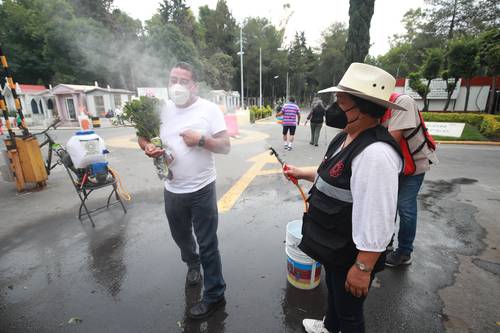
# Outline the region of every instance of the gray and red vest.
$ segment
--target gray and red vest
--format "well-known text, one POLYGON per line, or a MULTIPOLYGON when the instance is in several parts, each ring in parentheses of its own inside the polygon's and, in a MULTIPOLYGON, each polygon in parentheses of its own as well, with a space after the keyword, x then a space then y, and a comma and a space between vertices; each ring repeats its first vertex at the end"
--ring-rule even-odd
MULTIPOLYGON (((308 212, 304 214, 302 232, 303 236, 299 248, 308 255, 326 266, 347 268, 353 265, 356 259, 358 252, 352 238, 352 213, 353 201, 350 186, 352 160, 368 146, 376 142, 384 142, 390 145, 402 158, 399 146, 384 127, 378 125, 366 130, 359 135, 346 147, 334 156, 335 152, 340 148, 346 138, 347 133, 343 132, 337 135, 330 144, 323 161, 317 171, 318 175, 308 197, 309 207, 308 212)), ((385 255, 381 255, 373 270, 378 271, 382 269, 385 261, 385 255)))
MULTIPOLYGON (((413 156, 419 152, 423 149, 426 144, 431 151, 435 151, 437 146, 435 141, 431 134, 429 133, 424 121, 423 117, 420 111, 416 110, 418 114, 420 123, 411 133, 406 136, 402 136, 399 142, 400 148, 403 155, 404 166, 403 173, 405 176, 409 176, 413 175, 416 171, 416 165, 413 156), (408 141, 413 137, 419 133, 421 130, 424 138, 424 139, 421 145, 416 148, 415 150, 411 151, 408 141)), ((383 116, 380 120, 380 123, 383 124, 392 118, 392 109, 388 108, 383 116)), ((403 94, 397 93, 392 93, 390 97, 390 102, 395 103, 398 97, 403 94)), ((410 112, 409 110, 404 112, 410 112)))

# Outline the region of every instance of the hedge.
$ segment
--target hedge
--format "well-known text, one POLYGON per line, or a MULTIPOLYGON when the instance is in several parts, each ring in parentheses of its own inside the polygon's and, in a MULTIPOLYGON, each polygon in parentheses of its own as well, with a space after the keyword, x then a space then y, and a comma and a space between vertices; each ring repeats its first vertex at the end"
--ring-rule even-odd
POLYGON ((489 137, 493 137, 500 138, 500 117, 498 116, 489 115, 485 115, 479 129, 482 134, 489 137))
POLYGON ((251 106, 249 110, 250 119, 250 123, 254 123, 255 121, 256 120, 266 118, 271 116, 272 114, 272 110, 271 106, 268 105, 260 108, 256 106, 251 106))
POLYGON ((456 122, 469 124, 479 129, 480 133, 488 137, 500 138, 500 116, 498 115, 477 114, 457 113, 447 113, 427 112, 423 112, 422 114, 425 120, 429 122, 456 122))

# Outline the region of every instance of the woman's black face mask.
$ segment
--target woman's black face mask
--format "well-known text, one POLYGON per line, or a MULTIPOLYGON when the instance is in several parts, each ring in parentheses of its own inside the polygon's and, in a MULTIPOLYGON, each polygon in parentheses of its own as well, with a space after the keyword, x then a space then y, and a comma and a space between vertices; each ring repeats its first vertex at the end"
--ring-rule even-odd
POLYGON ((345 111, 344 111, 338 106, 337 102, 330 104, 325 111, 325 121, 327 126, 336 128, 340 129, 344 129, 348 124, 358 120, 359 117, 349 123, 347 118, 346 113, 357 107, 357 105, 355 105, 345 111))

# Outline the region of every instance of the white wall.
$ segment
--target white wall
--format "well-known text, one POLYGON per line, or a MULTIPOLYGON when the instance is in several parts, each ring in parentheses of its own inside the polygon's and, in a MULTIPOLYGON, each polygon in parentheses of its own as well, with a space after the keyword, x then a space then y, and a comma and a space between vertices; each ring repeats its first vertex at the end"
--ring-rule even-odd
MULTIPOLYGON (((490 87, 488 86, 471 86, 467 112, 482 112, 486 109, 487 99, 490 87)), ((465 106, 466 92, 466 87, 461 86, 456 100, 452 99, 447 110, 451 112, 456 111, 464 111, 465 106)), ((430 99, 429 110, 432 111, 443 111, 446 103, 446 99, 430 99)), ((419 98, 415 98, 418 106, 422 111, 424 104, 423 99, 419 98)), ((405 93, 404 87, 396 87, 394 91, 401 93, 405 93)))
POLYGON ((142 96, 152 96, 167 101, 169 97, 168 96, 168 89, 164 87, 140 87, 138 88, 137 89, 137 93, 139 97, 142 96))

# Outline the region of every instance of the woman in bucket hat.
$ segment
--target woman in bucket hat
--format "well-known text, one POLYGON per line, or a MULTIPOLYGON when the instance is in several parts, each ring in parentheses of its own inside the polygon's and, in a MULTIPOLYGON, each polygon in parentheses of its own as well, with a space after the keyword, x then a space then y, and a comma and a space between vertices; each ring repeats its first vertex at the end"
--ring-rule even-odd
POLYGON ((387 108, 404 109, 388 101, 395 86, 395 79, 388 73, 379 68, 366 64, 352 63, 337 86, 324 89, 318 93, 335 92, 336 102, 327 107, 325 114, 326 125, 343 129, 331 142, 316 172, 290 166, 285 175, 314 182, 308 200, 310 209, 303 216, 303 237, 299 247, 308 255, 324 265, 328 292, 328 309, 323 320, 303 319, 305 331, 312 333, 343 332, 364 332, 363 304, 375 274, 384 268, 385 250, 393 233, 398 191, 398 180, 403 164, 399 146, 379 121, 387 108))

